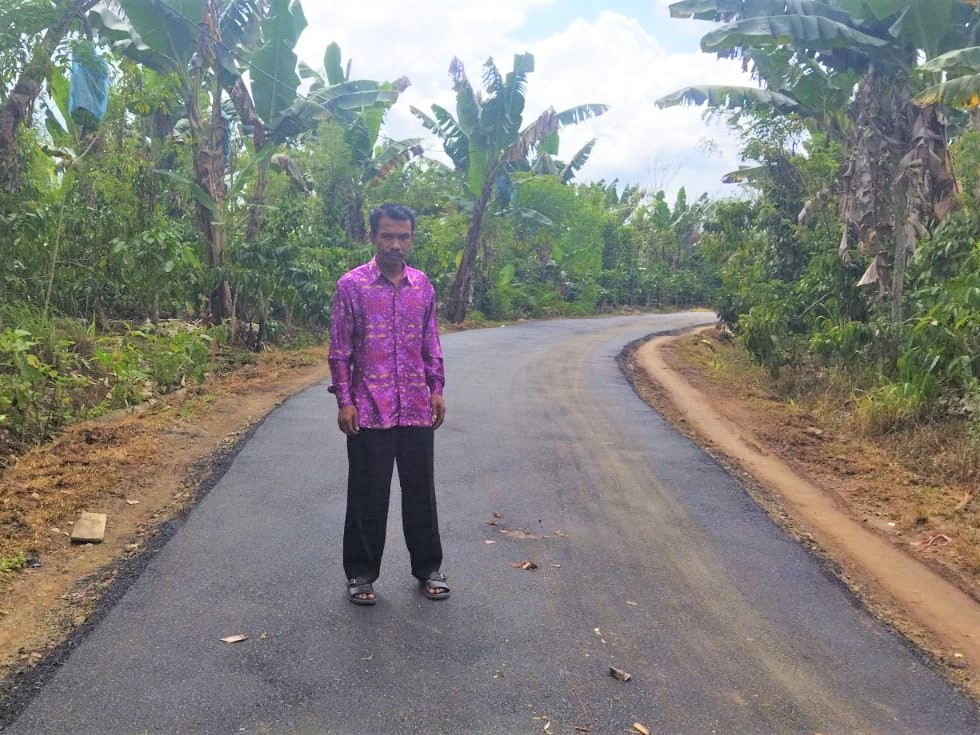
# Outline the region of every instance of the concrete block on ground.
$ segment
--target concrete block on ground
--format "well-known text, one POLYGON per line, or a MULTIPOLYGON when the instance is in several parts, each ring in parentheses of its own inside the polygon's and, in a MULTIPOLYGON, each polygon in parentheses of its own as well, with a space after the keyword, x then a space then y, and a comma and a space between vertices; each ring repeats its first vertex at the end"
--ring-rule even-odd
POLYGON ((92 513, 83 511, 74 525, 70 538, 72 542, 79 543, 99 543, 103 541, 107 523, 107 515, 102 513, 92 513))

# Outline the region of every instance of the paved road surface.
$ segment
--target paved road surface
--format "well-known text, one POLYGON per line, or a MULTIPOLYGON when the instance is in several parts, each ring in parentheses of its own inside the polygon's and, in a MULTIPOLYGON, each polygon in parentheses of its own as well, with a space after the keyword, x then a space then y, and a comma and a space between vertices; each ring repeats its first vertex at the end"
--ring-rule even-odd
POLYGON ((5 733, 20 735, 139 735, 270 733, 286 735, 594 733, 622 734, 638 721, 655 733, 872 733, 930 735, 980 732, 979 707, 945 683, 916 651, 863 612, 820 563, 775 527, 728 474, 636 397, 613 361, 625 343, 648 334, 704 321, 704 313, 535 323, 446 335, 448 423, 437 433, 437 473, 452 599, 438 603, 422 599, 408 570, 395 499, 377 607, 361 609, 346 602, 339 562, 345 480, 344 446, 324 384, 295 396, 265 420, 225 474, 136 582, 5 733), (218 639, 243 632, 250 640, 230 646, 218 639), (633 675, 626 683, 609 676, 610 665, 633 675), (513 567, 526 559, 538 565, 536 572, 513 567))

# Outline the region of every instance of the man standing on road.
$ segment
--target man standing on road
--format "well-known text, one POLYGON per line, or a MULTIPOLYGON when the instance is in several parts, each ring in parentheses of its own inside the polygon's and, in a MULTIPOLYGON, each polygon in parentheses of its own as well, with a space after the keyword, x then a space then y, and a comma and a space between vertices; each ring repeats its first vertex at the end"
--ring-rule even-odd
POLYGON ((434 485, 434 432, 445 418, 443 359, 438 331, 434 288, 425 274, 404 262, 415 241, 415 214, 403 205, 389 203, 370 211, 370 239, 376 253, 369 262, 350 271, 339 279, 333 305, 328 359, 332 382, 330 389, 337 396, 339 429, 346 435, 349 467, 343 558, 349 601, 359 605, 374 605, 377 600, 372 584, 379 576, 385 540, 393 466, 397 463, 401 494, 403 530, 411 561, 411 572, 419 581, 423 595, 436 601, 451 594, 445 577, 440 571, 442 557, 434 485))

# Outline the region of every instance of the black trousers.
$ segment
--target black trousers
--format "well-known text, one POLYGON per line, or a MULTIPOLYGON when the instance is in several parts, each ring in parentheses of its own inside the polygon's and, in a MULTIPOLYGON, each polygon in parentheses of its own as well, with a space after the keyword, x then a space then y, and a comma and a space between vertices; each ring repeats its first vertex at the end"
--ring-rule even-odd
POLYGON ((385 542, 393 467, 397 464, 401 495, 402 524, 406 543, 410 555, 412 575, 423 580, 431 573, 439 570, 442 562, 442 550, 439 532, 434 483, 434 430, 429 427, 396 427, 389 429, 363 429, 355 436, 346 437, 349 466, 347 502, 343 547, 343 564, 347 578, 361 578, 371 581, 378 579, 385 542))

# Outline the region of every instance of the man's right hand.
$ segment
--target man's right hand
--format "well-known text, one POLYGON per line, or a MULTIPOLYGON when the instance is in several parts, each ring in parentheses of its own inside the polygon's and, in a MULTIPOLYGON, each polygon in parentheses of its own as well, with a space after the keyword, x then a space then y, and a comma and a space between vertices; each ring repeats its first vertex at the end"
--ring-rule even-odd
POLYGON ((360 429, 357 408, 353 405, 340 407, 338 414, 338 422, 340 430, 345 434, 349 436, 353 436, 358 434, 360 429))

